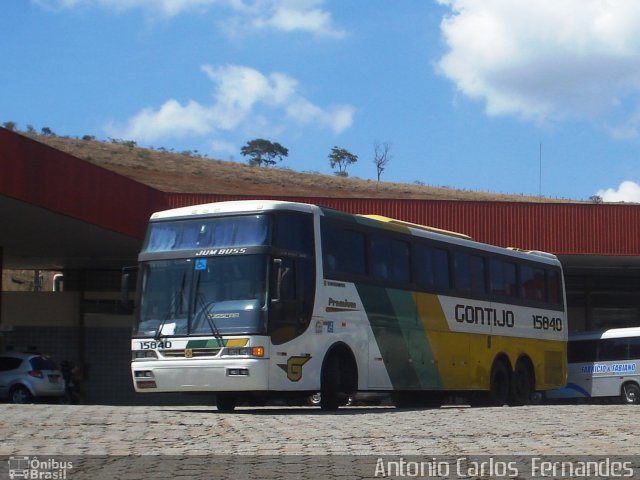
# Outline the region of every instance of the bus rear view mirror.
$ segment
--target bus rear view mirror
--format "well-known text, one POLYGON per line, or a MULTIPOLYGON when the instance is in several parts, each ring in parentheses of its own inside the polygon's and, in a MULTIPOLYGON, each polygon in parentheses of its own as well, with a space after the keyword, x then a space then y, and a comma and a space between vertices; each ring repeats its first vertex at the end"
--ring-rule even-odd
POLYGON ((279 303, 281 298, 283 264, 282 259, 274 258, 272 262, 273 263, 272 278, 272 288, 271 303, 279 303))
POLYGON ((132 273, 135 273, 137 271, 137 267, 124 267, 122 270, 121 280, 120 305, 125 309, 130 309, 130 302, 129 297, 131 289, 132 273))

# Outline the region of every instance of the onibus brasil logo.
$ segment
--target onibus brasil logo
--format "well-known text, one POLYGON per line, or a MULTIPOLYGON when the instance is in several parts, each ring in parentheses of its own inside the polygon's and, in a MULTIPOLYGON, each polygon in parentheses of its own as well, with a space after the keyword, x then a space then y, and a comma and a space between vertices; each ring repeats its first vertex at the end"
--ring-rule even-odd
POLYGON ((37 457, 21 456, 11 456, 8 461, 9 469, 9 479, 56 480, 64 480, 68 478, 68 471, 74 467, 71 461, 62 461, 51 458, 39 459, 37 457))

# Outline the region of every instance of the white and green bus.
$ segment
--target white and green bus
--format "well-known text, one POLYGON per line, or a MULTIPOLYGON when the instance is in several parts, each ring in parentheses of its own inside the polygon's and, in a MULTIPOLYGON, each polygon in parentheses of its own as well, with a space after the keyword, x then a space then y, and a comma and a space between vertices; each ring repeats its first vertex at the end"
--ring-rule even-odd
POLYGON ((555 256, 540 252, 525 252, 478 243, 466 236, 382 217, 353 215, 314 205, 276 201, 253 200, 207 204, 153 213, 139 259, 137 323, 132 340, 132 374, 136 392, 214 392, 218 410, 233 410, 240 402, 265 400, 270 397, 301 397, 320 391, 322 409, 334 410, 356 392, 389 392, 397 405, 439 404, 446 392, 466 395, 473 403, 496 405, 528 403, 533 393, 563 386, 566 381, 566 339, 567 323, 562 270, 555 256))
POLYGON ((570 335, 568 345, 568 382, 564 388, 547 392, 546 397, 550 400, 619 400, 628 404, 640 404, 640 327, 610 329, 603 332, 583 332, 570 335))

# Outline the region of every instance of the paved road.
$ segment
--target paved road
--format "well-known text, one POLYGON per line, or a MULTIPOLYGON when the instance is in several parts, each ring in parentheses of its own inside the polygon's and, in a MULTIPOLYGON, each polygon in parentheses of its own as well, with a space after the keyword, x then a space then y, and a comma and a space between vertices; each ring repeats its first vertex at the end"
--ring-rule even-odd
MULTIPOLYGON (((239 408, 233 413, 220 414, 213 408, 198 406, 176 407, 143 407, 71 405, 4 405, 0 407, 0 456, 62 456, 115 458, 125 455, 199 456, 232 455, 236 463, 240 455, 253 459, 257 456, 288 458, 329 455, 342 456, 362 455, 373 458, 378 456, 432 458, 478 455, 572 455, 620 456, 640 454, 638 430, 640 423, 640 407, 623 405, 537 406, 513 408, 481 408, 451 407, 434 410, 398 410, 391 407, 363 408, 351 407, 327 414, 315 408, 239 408)), ((134 478, 132 466, 121 466, 124 478, 134 478)), ((294 478, 305 478, 303 469, 294 478)), ((196 469, 190 471, 189 478, 196 476, 196 469)), ((633 473, 640 477, 640 467, 633 473)), ((0 469, 0 480, 6 478, 0 469)))

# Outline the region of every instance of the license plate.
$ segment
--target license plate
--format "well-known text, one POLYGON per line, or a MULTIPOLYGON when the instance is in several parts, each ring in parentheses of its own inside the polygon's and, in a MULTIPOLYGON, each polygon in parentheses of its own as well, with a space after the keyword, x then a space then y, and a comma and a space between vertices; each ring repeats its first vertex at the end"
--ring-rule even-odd
POLYGON ((51 375, 49 375, 48 378, 49 378, 49 382, 55 384, 59 383, 59 376, 51 375))

